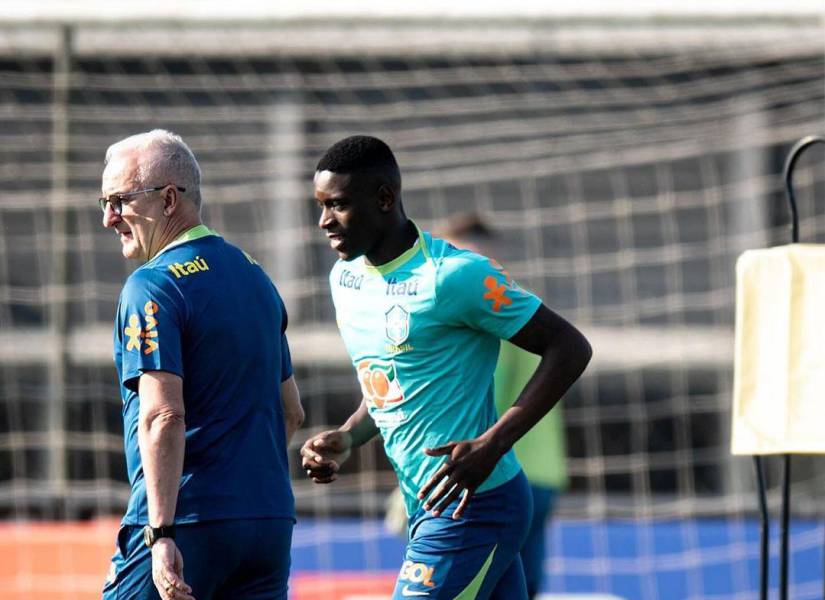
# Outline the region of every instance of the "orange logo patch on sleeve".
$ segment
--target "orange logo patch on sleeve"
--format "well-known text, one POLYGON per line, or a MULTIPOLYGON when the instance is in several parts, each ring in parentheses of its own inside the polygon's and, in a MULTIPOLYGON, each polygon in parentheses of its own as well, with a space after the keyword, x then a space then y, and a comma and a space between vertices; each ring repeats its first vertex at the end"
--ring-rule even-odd
POLYGON ((499 285, 498 279, 489 274, 484 281, 484 285, 488 290, 483 296, 483 298, 492 302, 492 308, 493 312, 499 312, 502 306, 507 306, 512 304, 512 299, 506 295, 507 285, 503 284, 499 285))
POLYGON ((143 353, 147 355, 157 350, 159 345, 157 327, 158 322, 155 316, 159 310, 159 306, 156 302, 149 300, 144 306, 146 326, 142 328, 140 326, 140 320, 137 314, 133 314, 129 316, 129 325, 124 328, 124 332, 128 338, 126 349, 127 352, 133 350, 139 351, 143 343, 146 347, 143 349, 143 353))
POLYGON ((132 314, 129 318, 129 325, 123 329, 128 338, 126 349, 127 352, 133 350, 139 350, 141 345, 141 336, 142 330, 140 327, 139 319, 137 314, 132 314))

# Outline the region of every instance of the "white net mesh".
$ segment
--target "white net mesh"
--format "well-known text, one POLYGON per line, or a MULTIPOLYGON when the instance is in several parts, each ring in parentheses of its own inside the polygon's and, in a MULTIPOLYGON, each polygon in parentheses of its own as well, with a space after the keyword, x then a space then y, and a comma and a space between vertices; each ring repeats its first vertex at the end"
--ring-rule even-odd
MULTIPOLYGON (((110 327, 120 286, 129 271, 96 206, 103 153, 110 143, 135 132, 162 126, 183 135, 202 163, 206 222, 260 260, 274 278, 290 309, 291 343, 308 420, 295 445, 313 432, 341 423, 354 406, 358 387, 337 337, 327 290, 327 271, 334 258, 316 228, 310 185, 315 162, 331 142, 354 133, 376 134, 393 146, 402 167, 406 211, 426 230, 453 213, 478 210, 503 239, 500 258, 516 279, 586 331, 596 349, 593 366, 565 400, 571 488, 561 503, 548 569, 553 590, 592 590, 642 598, 753 597, 757 548, 753 518, 756 501, 750 462, 729 457, 734 259, 744 249, 788 242, 780 169, 787 150, 799 137, 824 130, 825 70, 820 28, 779 27, 748 36, 680 31, 678 45, 666 30, 641 32, 614 27, 598 42, 575 31, 537 26, 527 42, 492 48, 482 29, 460 28, 461 50, 444 51, 443 31, 432 45, 404 46, 416 37, 399 24, 387 27, 367 49, 347 51, 330 43, 301 44, 301 30, 262 26, 215 29, 148 24, 126 33, 103 27, 0 29, 0 514, 5 517, 75 519, 121 512, 128 494, 122 452, 120 405, 111 358, 110 327)), ((299 511, 317 519, 357 518, 356 525, 296 534, 296 545, 317 557, 316 569, 337 569, 334 548, 344 530, 351 532, 368 571, 386 569, 375 521, 395 480, 378 443, 362 450, 335 485, 320 490, 294 474, 299 511)), ((825 242, 825 178, 821 151, 813 147, 796 170, 803 241, 825 242)), ((822 527, 804 520, 793 533, 795 598, 820 597, 822 527)), ((794 516, 821 517, 822 472, 811 458, 795 461, 794 516)), ((777 471, 770 468, 771 505, 777 507, 777 471)), ((330 39, 310 26, 308 40, 330 39)), ((345 41, 347 27, 331 32, 345 41)))

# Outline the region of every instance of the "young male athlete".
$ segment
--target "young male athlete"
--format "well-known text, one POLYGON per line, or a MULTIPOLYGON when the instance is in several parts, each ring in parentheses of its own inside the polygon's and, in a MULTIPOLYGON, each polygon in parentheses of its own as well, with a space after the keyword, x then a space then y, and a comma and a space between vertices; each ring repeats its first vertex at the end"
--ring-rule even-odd
POLYGON ((201 224, 200 167, 181 137, 161 129, 123 139, 107 150, 102 186, 103 225, 118 235, 124 257, 143 262, 126 281, 118 304, 114 334, 114 354, 122 394, 126 457, 131 493, 102 598, 206 600, 286 599, 294 509, 286 451, 287 441, 304 419, 285 335, 287 318, 283 303, 269 278, 252 258, 201 224))
POLYGON ((338 429, 313 436, 302 446, 302 466, 316 483, 331 483, 350 452, 380 432, 388 457, 397 473, 410 519, 408 545, 393 597, 519 599, 528 597, 518 552, 527 533, 531 511, 530 489, 511 448, 514 442, 546 414, 583 371, 591 355, 589 344, 577 329, 543 305, 537 297, 517 286, 499 264, 473 252, 460 250, 419 230, 405 215, 401 201, 401 175, 395 159, 387 144, 373 137, 354 136, 334 144, 318 163, 315 175, 315 197, 322 210, 319 225, 340 257, 329 276, 338 325, 361 384, 363 399, 357 411, 338 429), (497 421, 493 397, 493 374, 501 338, 543 357, 535 373, 514 406, 497 421))

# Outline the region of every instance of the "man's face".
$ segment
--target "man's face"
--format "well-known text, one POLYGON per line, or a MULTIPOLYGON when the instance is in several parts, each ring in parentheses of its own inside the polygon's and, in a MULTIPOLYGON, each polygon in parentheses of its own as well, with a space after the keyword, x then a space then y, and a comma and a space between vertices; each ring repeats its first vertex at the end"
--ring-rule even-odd
POLYGON ((326 234, 331 246, 343 260, 349 261, 369 252, 380 238, 383 225, 382 213, 379 207, 377 193, 366 179, 358 180, 356 176, 325 171, 318 171, 314 176, 315 197, 321 209, 321 214, 318 225, 326 234))
MULTIPOLYGON (((150 259, 161 249, 158 247, 162 223, 165 218, 163 214, 163 202, 160 192, 150 192, 129 197, 128 202, 123 202, 121 214, 116 214, 111 205, 107 203, 103 217, 103 225, 114 230, 121 242, 123 256, 130 259, 145 261, 150 259)), ((138 163, 134 154, 124 153, 113 157, 105 168, 102 179, 102 197, 134 191, 146 186, 142 186, 138 183, 137 174, 138 163)))

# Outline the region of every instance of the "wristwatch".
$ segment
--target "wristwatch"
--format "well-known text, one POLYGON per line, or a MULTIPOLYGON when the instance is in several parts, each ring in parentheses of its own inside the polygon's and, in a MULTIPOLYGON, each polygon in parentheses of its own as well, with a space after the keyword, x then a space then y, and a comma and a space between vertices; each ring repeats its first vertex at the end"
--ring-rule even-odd
POLYGON ((168 538, 175 539, 175 525, 168 525, 154 528, 147 524, 143 529, 143 533, 145 545, 150 548, 154 545, 155 542, 161 538, 168 538))

